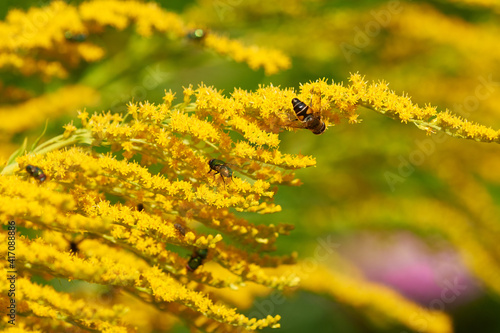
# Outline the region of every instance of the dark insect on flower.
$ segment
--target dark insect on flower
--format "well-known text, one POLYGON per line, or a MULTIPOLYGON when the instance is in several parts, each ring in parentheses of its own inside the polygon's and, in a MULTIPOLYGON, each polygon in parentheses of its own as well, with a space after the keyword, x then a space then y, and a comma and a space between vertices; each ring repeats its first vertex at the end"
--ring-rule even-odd
POLYGON ((76 254, 80 251, 79 250, 78 246, 80 242, 77 242, 73 240, 69 242, 69 251, 72 253, 76 254))
POLYGON ((68 241, 69 245, 69 252, 74 254, 78 254, 80 252, 79 245, 84 239, 84 237, 82 236, 80 237, 72 238, 70 241, 67 237, 66 240, 68 241))
POLYGON ((137 206, 137 210, 140 212, 144 210, 144 205, 141 203, 140 202, 137 206))
POLYGON ((66 31, 64 35, 65 35, 66 40, 74 42, 83 42, 87 39, 87 35, 82 33, 79 33, 75 34, 69 31, 66 31))
POLYGON ((208 254, 208 249, 200 249, 194 251, 189 260, 186 267, 188 270, 192 272, 196 270, 203 262, 206 258, 208 254))
POLYGON ((224 162, 220 160, 215 159, 211 159, 208 164, 209 164, 210 169, 208 173, 209 173, 213 170, 214 172, 215 170, 214 179, 217 174, 220 174, 225 186, 225 182, 224 177, 230 178, 234 182, 233 178, 232 177, 233 172, 231 168, 224 162))
POLYGON ((201 29, 192 29, 194 30, 190 30, 186 35, 187 38, 194 41, 201 41, 206 37, 207 33, 205 30, 201 29))
POLYGON ((314 134, 318 135, 323 133, 326 129, 326 124, 322 121, 320 113, 314 110, 309 106, 304 103, 297 98, 293 98, 292 101, 293 109, 296 114, 298 119, 302 122, 304 128, 311 130, 314 134))
POLYGON ((41 183, 45 181, 47 177, 41 169, 35 166, 31 165, 27 165, 26 167, 26 171, 33 177, 39 180, 40 182, 41 183))
POLYGON ((186 231, 184 227, 180 224, 179 223, 175 223, 174 225, 175 229, 177 229, 182 236, 185 236, 186 231))

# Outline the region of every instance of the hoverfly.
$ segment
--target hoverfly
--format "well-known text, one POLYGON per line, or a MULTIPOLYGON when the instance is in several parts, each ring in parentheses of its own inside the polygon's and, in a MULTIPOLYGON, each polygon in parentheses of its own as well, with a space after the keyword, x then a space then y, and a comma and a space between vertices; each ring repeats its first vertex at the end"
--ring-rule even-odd
POLYGON ((192 272, 196 270, 200 265, 202 265, 208 254, 208 249, 198 249, 200 250, 195 250, 188 261, 187 265, 186 266, 187 270, 192 272))
POLYGON ((41 169, 35 166, 31 165, 27 165, 26 167, 26 171, 33 177, 39 180, 40 182, 41 183, 45 181, 47 177, 41 169))
POLYGON ((297 118, 302 122, 304 128, 311 130, 314 134, 319 135, 323 133, 326 129, 326 124, 322 121, 320 112, 315 111, 309 106, 304 103, 297 98, 293 98, 292 101, 293 109, 296 114, 297 118))
POLYGON ((210 168, 209 173, 213 170, 214 172, 215 170, 214 179, 217 174, 220 174, 225 186, 225 182, 224 177, 229 178, 234 181, 232 177, 233 172, 231 168, 224 162, 220 160, 215 159, 211 159, 208 163, 210 168))

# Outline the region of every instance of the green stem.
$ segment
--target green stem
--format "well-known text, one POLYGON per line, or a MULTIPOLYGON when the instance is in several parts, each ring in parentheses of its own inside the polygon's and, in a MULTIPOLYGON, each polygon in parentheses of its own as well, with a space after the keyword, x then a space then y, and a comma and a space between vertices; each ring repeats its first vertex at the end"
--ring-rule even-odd
MULTIPOLYGON (((443 128, 431 122, 429 122, 419 119, 408 119, 408 121, 416 125, 419 129, 426 128, 431 128, 437 131, 442 131, 451 136, 460 137, 465 138, 454 133, 450 131, 443 130, 443 128)), ((376 108, 370 104, 362 101, 359 105, 365 108, 376 112, 393 119, 401 121, 398 115, 390 110, 376 108)))
POLYGON ((64 135, 60 135, 53 138, 45 142, 32 151, 36 154, 45 154, 48 152, 59 149, 63 147, 69 146, 75 144, 91 144, 92 140, 91 134, 88 129, 79 129, 67 139, 64 139, 64 135))
MULTIPOLYGON (((64 138, 63 134, 55 137, 43 143, 37 147, 30 153, 43 155, 51 151, 59 149, 65 147, 77 144, 86 144, 90 145, 92 143, 92 139, 91 132, 87 129, 79 129, 73 134, 68 138, 64 138)), ((17 167, 18 167, 18 163, 14 161, 14 162, 8 165, 4 168, 0 174, 3 175, 12 174, 17 167)))

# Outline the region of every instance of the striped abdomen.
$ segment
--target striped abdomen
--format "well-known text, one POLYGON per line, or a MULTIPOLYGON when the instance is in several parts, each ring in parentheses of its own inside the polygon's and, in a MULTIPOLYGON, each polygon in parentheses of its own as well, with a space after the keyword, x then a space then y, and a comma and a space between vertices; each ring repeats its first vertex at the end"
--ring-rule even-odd
POLYGON ((314 134, 318 135, 323 133, 326 129, 326 125, 321 119, 321 118, 313 113, 312 109, 303 102, 296 98, 292 98, 292 103, 294 111, 296 114, 298 119, 303 122, 305 128, 311 130, 314 134))

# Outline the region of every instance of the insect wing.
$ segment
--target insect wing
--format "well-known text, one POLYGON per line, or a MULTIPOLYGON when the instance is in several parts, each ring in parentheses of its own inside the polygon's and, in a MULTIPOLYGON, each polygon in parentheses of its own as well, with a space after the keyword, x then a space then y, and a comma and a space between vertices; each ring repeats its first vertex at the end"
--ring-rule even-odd
POLYGON ((316 117, 320 118, 321 116, 321 109, 322 111, 321 102, 321 92, 317 91, 319 92, 314 91, 311 99, 310 110, 309 114, 310 113, 311 113, 316 117))
POLYGON ((212 166, 214 167, 218 167, 226 165, 226 163, 220 160, 214 159, 212 162, 212 166))
POLYGON ((306 124, 298 119, 293 119, 289 122, 291 123, 286 124, 287 127, 297 128, 300 129, 306 129, 306 124))

